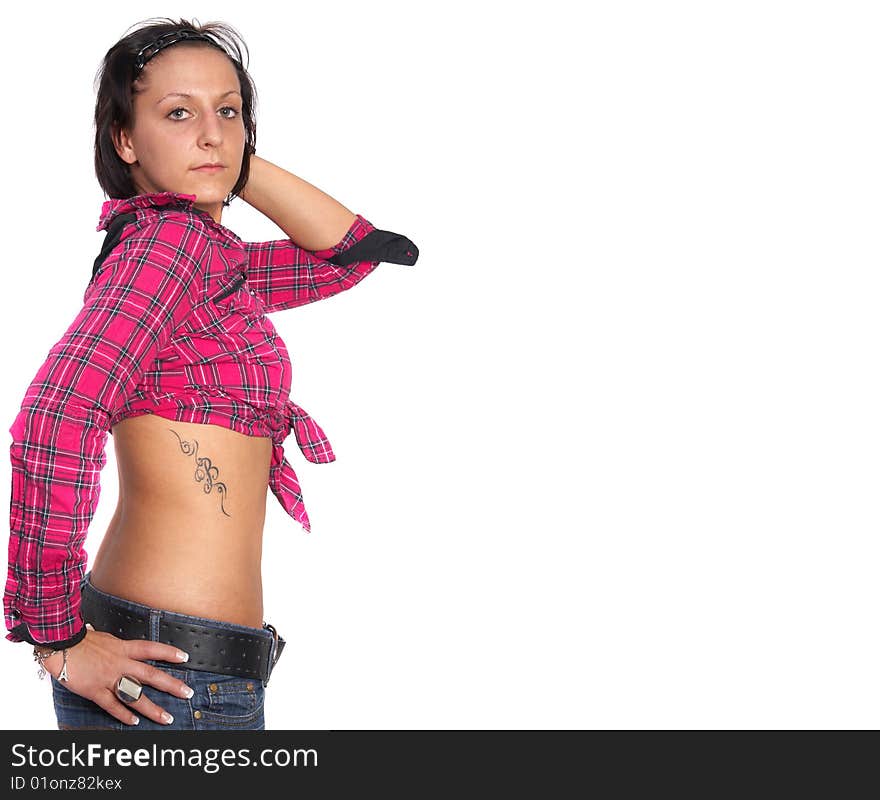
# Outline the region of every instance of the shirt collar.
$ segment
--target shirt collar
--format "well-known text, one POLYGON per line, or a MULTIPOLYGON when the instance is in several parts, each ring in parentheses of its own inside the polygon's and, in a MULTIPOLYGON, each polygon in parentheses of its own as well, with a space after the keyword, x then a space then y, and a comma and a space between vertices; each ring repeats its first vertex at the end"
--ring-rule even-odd
POLYGON ((191 194, 186 194, 167 191, 152 193, 147 193, 125 198, 110 198, 103 203, 98 225, 95 231, 100 231, 108 227, 111 221, 118 215, 144 208, 171 205, 176 205, 183 208, 191 208, 198 196, 191 194))
POLYGON ((126 198, 111 198, 103 203, 101 214, 95 231, 100 231, 108 227, 116 216, 141 208, 168 206, 173 206, 191 211, 200 215, 213 229, 224 237, 228 247, 243 248, 243 242, 234 231, 215 221, 209 213, 201 209, 196 208, 192 205, 197 200, 197 195, 166 191, 161 192, 146 193, 126 198))

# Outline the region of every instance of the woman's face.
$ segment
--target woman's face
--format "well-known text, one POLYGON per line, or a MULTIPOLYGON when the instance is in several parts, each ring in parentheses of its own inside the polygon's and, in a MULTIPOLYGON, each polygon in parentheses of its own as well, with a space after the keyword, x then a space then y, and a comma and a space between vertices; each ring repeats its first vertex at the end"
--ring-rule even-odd
POLYGON ((129 164, 132 178, 138 194, 167 191, 197 195, 194 206, 209 213, 220 223, 223 202, 238 180, 244 152, 245 136, 239 80, 236 71, 228 57, 212 47, 202 47, 173 45, 156 55, 145 65, 137 82, 139 93, 134 95, 134 128, 121 131, 116 152, 129 164), (208 162, 223 164, 223 169, 198 172, 195 168, 208 162))

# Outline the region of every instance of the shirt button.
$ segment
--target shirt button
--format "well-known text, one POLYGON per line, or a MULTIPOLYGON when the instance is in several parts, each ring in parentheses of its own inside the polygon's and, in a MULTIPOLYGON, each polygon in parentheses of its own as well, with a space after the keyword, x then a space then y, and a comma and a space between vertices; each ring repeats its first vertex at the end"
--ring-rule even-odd
POLYGON ((208 688, 210 692, 214 693, 216 692, 218 687, 216 683, 211 683, 208 688))
POLYGON ((196 710, 193 715, 195 719, 201 719, 202 715, 202 711, 196 710))

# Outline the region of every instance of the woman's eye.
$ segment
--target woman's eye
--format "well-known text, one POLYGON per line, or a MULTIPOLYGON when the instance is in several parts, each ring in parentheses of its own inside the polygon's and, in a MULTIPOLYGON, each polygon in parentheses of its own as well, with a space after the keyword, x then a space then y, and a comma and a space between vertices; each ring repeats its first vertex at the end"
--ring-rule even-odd
MULTIPOLYGON (((239 113, 236 108, 226 106, 221 111, 229 110, 233 112, 233 115, 226 115, 226 119, 232 119, 236 117, 239 113)), ((178 107, 169 112, 168 116, 176 120, 183 119, 180 117, 171 117, 179 111, 187 111, 183 107, 178 107)))

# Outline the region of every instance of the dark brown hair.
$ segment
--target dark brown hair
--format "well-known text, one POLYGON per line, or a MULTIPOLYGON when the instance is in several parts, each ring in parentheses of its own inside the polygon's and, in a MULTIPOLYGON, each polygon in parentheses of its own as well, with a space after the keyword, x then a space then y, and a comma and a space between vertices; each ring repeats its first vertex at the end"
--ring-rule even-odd
POLYGON ((201 40, 177 42, 170 47, 216 47, 229 57, 238 75, 242 100, 242 115, 245 131, 245 146, 239 179, 222 205, 227 206, 247 183, 251 154, 255 152, 256 132, 255 108, 257 99, 255 85, 242 61, 240 43, 249 59, 247 47, 242 38, 234 28, 221 22, 209 22, 203 25, 182 18, 176 21, 168 17, 155 17, 136 24, 137 29, 126 35, 108 50, 95 78, 97 93, 95 112, 95 169, 98 182, 109 198, 126 198, 138 194, 130 173, 130 166, 120 158, 114 145, 113 134, 124 128, 132 128, 134 120, 133 96, 138 93, 137 82, 140 71, 136 69, 135 62, 139 51, 160 36, 186 28, 208 35, 212 43, 201 40))

